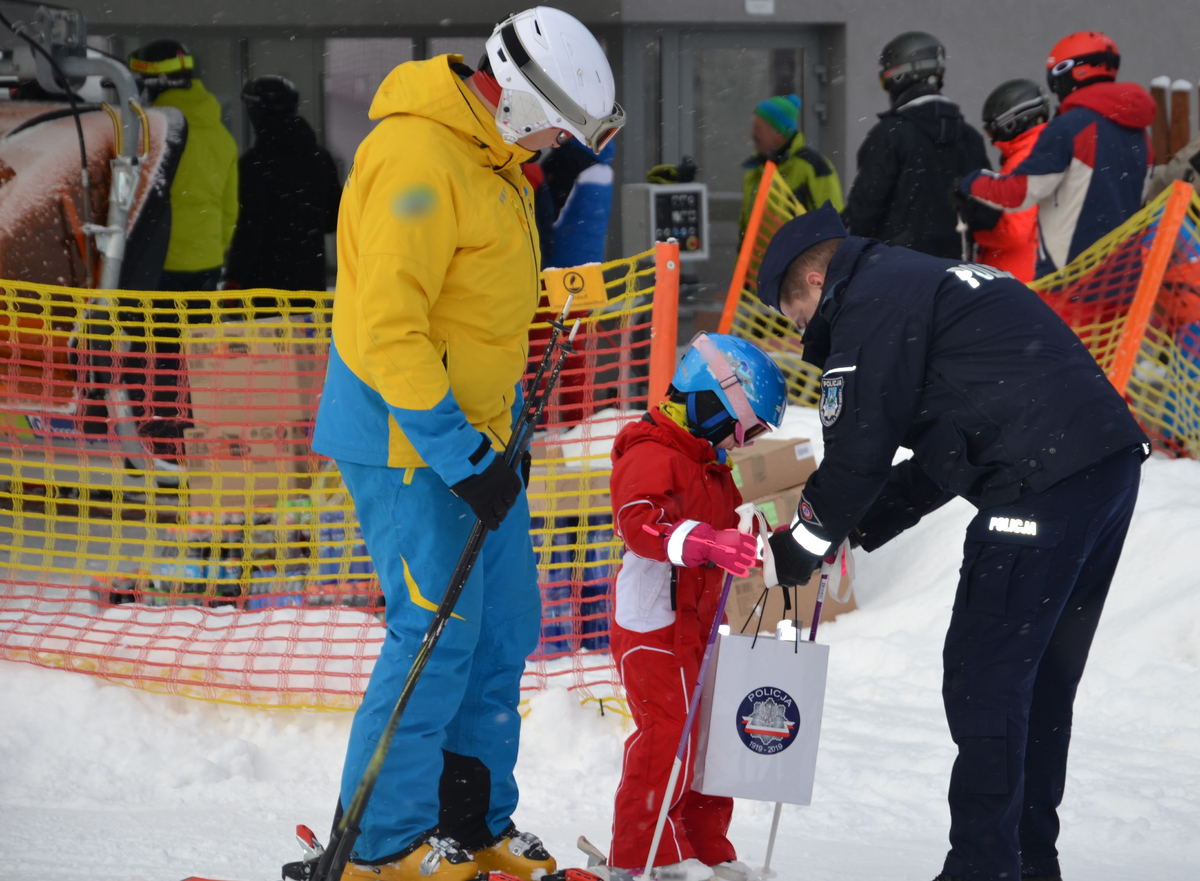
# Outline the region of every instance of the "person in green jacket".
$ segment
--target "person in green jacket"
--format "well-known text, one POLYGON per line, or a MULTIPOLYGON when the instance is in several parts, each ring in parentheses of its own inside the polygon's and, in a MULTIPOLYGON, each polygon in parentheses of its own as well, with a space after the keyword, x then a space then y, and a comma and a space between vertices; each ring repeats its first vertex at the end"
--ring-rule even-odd
POLYGON ((739 224, 739 237, 745 234, 765 164, 769 160, 776 164, 778 173, 793 191, 806 211, 814 210, 829 200, 840 213, 844 205, 839 178, 832 164, 820 153, 806 146, 803 134, 798 129, 797 120, 802 101, 796 94, 768 98, 756 106, 752 116, 751 136, 757 152, 744 163, 743 200, 739 224))
MULTIPOLYGON (((155 107, 175 107, 186 117, 187 137, 170 189, 171 224, 163 268, 156 290, 173 292, 216 291, 238 216, 238 148, 222 122, 220 104, 193 75, 196 61, 186 47, 175 40, 156 40, 132 52, 128 66, 138 76, 155 107)), ((193 426, 189 395, 180 379, 186 369, 181 353, 180 314, 186 323, 212 323, 211 301, 189 297, 187 313, 173 313, 176 299, 154 299, 154 313, 142 313, 145 324, 133 323, 125 330, 132 337, 152 336, 154 342, 132 339, 124 377, 138 422, 137 432, 150 446, 157 472, 180 471, 179 458, 184 455, 183 432, 193 426)), ((175 477, 158 477, 160 485, 168 485, 175 477)))
POLYGON ((187 122, 187 138, 170 190, 171 232, 159 290, 178 291, 217 290, 227 250, 232 240, 238 215, 238 151, 234 139, 222 123, 220 103, 193 74, 196 62, 185 46, 175 40, 156 40, 131 53, 129 68, 143 78, 143 84, 156 107, 173 107, 182 112, 187 122))

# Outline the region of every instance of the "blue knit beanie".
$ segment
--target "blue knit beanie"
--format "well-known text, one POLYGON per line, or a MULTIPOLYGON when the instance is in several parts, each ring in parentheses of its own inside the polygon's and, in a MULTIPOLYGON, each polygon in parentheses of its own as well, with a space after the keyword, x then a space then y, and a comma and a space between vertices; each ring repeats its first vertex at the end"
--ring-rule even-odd
POLYGON ((794 93, 784 96, 777 96, 766 99, 755 107, 754 114, 762 118, 777 131, 781 134, 789 137, 797 131, 797 117, 802 103, 800 97, 794 93))

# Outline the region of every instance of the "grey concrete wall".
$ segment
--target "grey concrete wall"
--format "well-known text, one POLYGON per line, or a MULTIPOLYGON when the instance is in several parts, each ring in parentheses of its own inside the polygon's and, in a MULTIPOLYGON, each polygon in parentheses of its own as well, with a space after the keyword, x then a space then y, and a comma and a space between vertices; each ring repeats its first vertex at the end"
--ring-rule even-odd
MULTIPOLYGON (((769 23, 845 24, 845 82, 833 82, 845 89, 845 142, 851 155, 888 102, 876 79, 878 50, 893 36, 907 30, 927 30, 943 40, 948 52, 946 94, 961 104, 968 119, 977 126, 984 99, 995 86, 1008 79, 1021 76, 1044 82, 1045 61, 1052 44, 1069 32, 1088 29, 1102 30, 1116 40, 1122 55, 1121 78, 1145 84, 1159 73, 1196 82, 1200 77, 1200 18, 1195 0, 1038 0, 810 0, 775 0, 775 15, 769 19, 745 13, 745 0, 623 0, 621 24, 679 23, 681 18, 708 24, 742 26, 769 23)), ((852 156, 834 157, 848 187, 855 166, 852 156)))
MULTIPOLYGON (((876 79, 878 51, 887 40, 903 30, 924 29, 939 36, 948 48, 947 94, 962 105, 969 120, 976 123, 986 94, 1003 80, 1023 75, 1041 81, 1048 49, 1059 37, 1071 31, 1091 28, 1105 31, 1117 41, 1123 56, 1122 77, 1143 83, 1164 72, 1173 78, 1200 79, 1200 20, 1194 0, 987 0, 775 0, 774 16, 748 15, 744 0, 554 0, 557 5, 592 25, 613 31, 623 26, 716 27, 770 27, 779 23, 845 26, 829 30, 832 54, 845 59, 844 70, 834 70, 833 88, 844 91, 844 105, 834 108, 834 125, 844 125, 845 155, 832 156, 849 185, 854 169, 853 152, 887 101, 876 79)), ((502 0, 284 0, 78 0, 93 33, 191 29, 238 38, 279 36, 384 36, 414 32, 477 33, 520 4, 502 0)))

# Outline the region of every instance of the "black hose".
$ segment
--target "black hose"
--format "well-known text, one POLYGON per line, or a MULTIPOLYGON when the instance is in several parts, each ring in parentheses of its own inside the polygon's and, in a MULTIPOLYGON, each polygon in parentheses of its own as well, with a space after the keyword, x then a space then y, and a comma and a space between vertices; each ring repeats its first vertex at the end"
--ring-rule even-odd
MULTIPOLYGON (((40 53, 48 62, 54 73, 56 83, 65 90, 75 123, 80 152, 81 166, 83 223, 91 223, 90 190, 90 180, 85 143, 80 114, 76 103, 77 99, 65 74, 58 63, 48 51, 35 39, 17 27, 0 11, 0 23, 29 44, 34 51, 40 53)), ((91 237, 85 234, 85 270, 87 287, 91 288, 93 283, 92 270, 92 248, 91 237)))

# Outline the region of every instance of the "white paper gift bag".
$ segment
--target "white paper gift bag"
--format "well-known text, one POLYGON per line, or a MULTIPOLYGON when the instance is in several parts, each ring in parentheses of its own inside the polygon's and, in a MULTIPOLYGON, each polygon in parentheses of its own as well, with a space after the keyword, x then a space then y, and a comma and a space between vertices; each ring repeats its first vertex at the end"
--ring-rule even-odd
POLYGON ((707 795, 731 796, 804 805, 810 805, 821 724, 829 651, 825 644, 759 638, 756 643, 752 635, 722 634, 715 647, 699 711, 697 753, 692 789, 707 795))

